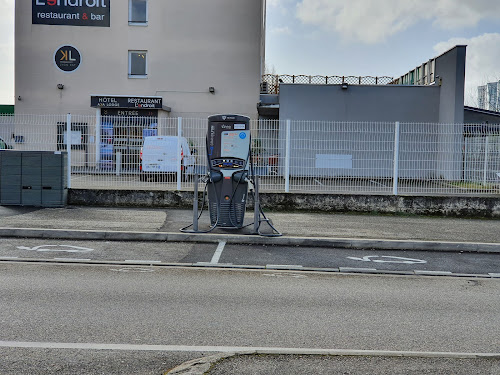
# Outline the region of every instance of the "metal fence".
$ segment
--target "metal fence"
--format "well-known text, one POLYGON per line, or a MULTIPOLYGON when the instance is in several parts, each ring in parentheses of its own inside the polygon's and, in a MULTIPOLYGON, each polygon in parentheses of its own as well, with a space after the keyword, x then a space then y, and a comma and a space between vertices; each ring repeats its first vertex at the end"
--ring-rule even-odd
MULTIPOLYGON (((299 121, 281 120, 251 120, 253 166, 255 173, 260 176, 261 191, 357 194, 493 195, 500 194, 500 129, 491 126, 487 132, 471 131, 462 124, 299 121)), ((103 189, 170 190, 189 190, 193 188, 193 175, 206 173, 207 160, 205 146, 207 119, 107 116, 57 115, 17 115, 13 116, 0 116, 0 136, 16 150, 68 151, 71 165, 70 187, 75 188, 103 189), (183 159, 177 158, 175 171, 145 173, 142 169, 142 146, 146 136, 177 136, 178 151, 183 153, 183 159), (180 144, 188 145, 185 151, 180 144)))
POLYGON ((309 75, 290 75, 286 74, 284 75, 266 74, 262 76, 261 85, 262 93, 273 94, 279 94, 279 87, 280 83, 314 84, 338 85, 345 83, 352 85, 385 85, 394 83, 394 79, 392 77, 384 76, 380 77, 370 76, 323 76, 317 75, 313 76, 309 75))

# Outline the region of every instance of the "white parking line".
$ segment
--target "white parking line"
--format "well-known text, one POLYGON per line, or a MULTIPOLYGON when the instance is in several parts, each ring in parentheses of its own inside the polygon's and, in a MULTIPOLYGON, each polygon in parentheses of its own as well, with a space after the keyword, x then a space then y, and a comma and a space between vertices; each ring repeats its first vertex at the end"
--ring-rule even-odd
POLYGON ((268 264, 267 266, 266 264, 266 269, 300 269, 304 267, 301 265, 278 265, 268 264))
POLYGON ((157 260, 125 260, 125 262, 136 263, 161 263, 161 261, 157 260))
POLYGON ((215 346, 161 345, 133 344, 114 344, 92 343, 73 343, 39 342, 0 341, 0 347, 17 348, 69 349, 92 350, 164 351, 193 352, 218 352, 225 353, 250 352, 266 354, 310 354, 329 355, 370 356, 412 357, 445 358, 466 358, 491 357, 495 358, 500 356, 500 353, 471 353, 449 352, 426 352, 371 350, 332 349, 320 348, 297 348, 275 347, 251 347, 215 346))
POLYGON ((54 258, 54 260, 63 261, 91 261, 91 259, 87 259, 71 258, 54 258))
POLYGON ((414 273, 417 275, 438 275, 436 276, 443 275, 449 275, 453 273, 450 271, 436 271, 418 270, 414 270, 414 273))
POLYGON ((220 241, 216 250, 210 262, 210 264, 217 264, 219 261, 222 253, 226 244, 226 241, 220 241))

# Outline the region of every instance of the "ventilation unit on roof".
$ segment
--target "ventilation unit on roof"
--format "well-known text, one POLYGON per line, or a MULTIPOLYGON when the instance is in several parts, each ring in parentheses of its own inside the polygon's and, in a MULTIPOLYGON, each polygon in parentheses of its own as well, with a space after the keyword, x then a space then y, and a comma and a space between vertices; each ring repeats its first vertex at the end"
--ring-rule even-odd
POLYGON ((267 94, 269 93, 269 89, 268 82, 264 81, 265 82, 261 82, 260 87, 260 93, 263 94, 267 94))

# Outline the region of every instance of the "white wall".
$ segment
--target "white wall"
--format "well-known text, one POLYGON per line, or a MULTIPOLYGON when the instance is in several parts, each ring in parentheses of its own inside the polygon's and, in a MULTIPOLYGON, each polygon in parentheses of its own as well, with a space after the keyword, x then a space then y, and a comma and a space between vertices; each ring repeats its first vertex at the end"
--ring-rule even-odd
POLYGON ((259 99, 259 88, 262 57, 264 0, 187 0, 177 1, 149 0, 149 21, 146 27, 128 25, 128 0, 110 0, 110 27, 62 26, 32 24, 31 1, 17 0, 16 4, 15 95, 22 98, 16 102, 16 113, 64 113, 95 114, 95 109, 90 108, 90 95, 162 96, 164 105, 173 108, 169 116, 204 117, 216 113, 239 113, 257 118, 256 104, 259 99), (71 45, 77 48, 82 56, 82 63, 79 69, 70 73, 61 72, 53 62, 54 53, 61 45, 71 45), (148 50, 148 79, 128 79, 128 50, 148 50), (208 93, 209 86, 215 87, 215 94, 208 93), (63 90, 56 89, 59 82, 65 85, 63 90))

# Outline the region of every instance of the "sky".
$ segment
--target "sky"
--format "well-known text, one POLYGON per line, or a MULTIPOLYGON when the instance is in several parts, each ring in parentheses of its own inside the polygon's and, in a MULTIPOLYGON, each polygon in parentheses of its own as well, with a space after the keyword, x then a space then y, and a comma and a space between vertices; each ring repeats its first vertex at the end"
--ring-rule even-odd
MULTIPOLYGON (((500 1, 496 0, 267 0, 266 61, 267 71, 277 74, 359 76, 383 76, 398 77, 456 45, 467 45, 465 104, 476 106, 477 102, 477 86, 500 79, 500 1)), ((14 104, 14 0, 0 0, 0 90, 0 104, 14 104)))
POLYGON ((436 57, 456 45, 467 45, 465 102, 469 105, 477 106, 477 86, 500 79, 500 1, 496 0, 267 0, 267 15, 266 60, 267 70, 279 74, 379 76, 399 77, 432 58, 436 57))

